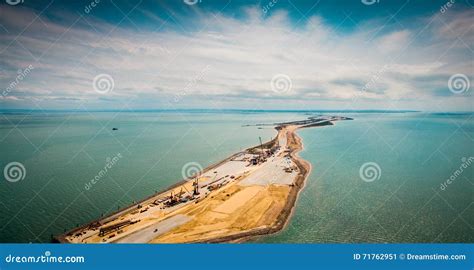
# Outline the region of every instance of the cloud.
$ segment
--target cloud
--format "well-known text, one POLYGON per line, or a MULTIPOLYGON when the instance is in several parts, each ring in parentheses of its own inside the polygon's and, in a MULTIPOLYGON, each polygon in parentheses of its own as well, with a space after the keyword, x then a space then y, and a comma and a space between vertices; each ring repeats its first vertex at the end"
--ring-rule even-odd
POLYGON ((130 108, 201 108, 210 107, 293 109, 373 109, 395 104, 400 109, 432 109, 430 103, 446 103, 454 109, 472 110, 472 95, 449 95, 447 80, 451 74, 462 73, 472 77, 472 41, 474 36, 469 18, 474 16, 474 11, 450 12, 425 18, 426 24, 401 22, 411 27, 384 32, 379 24, 376 36, 372 24, 364 24, 352 32, 339 32, 337 27, 324 23, 324 18, 314 16, 296 27, 284 11, 276 11, 270 16, 264 15, 259 7, 245 8, 244 16, 237 18, 218 13, 199 12, 185 23, 195 26, 195 31, 189 32, 168 25, 169 21, 156 19, 156 30, 140 30, 111 25, 92 16, 76 17, 58 21, 43 16, 31 23, 38 14, 30 10, 5 7, 0 22, 10 32, 0 36, 1 64, 4 70, 0 77, 0 85, 7 87, 17 74, 17 70, 31 64, 36 68, 9 93, 9 98, 0 99, 0 105, 7 107, 24 107, 33 104, 47 108, 69 108, 73 106, 110 109, 125 105, 130 108), (92 83, 95 76, 102 73, 110 74, 114 79, 115 88, 105 95, 95 92, 92 83), (270 81, 275 74, 286 74, 292 79, 292 89, 283 95, 271 89, 270 81), (440 89, 445 89, 448 96, 439 95, 440 89))
POLYGON ((410 31, 406 30, 401 30, 403 31, 399 31, 392 33, 388 34, 379 39, 378 49, 384 52, 390 52, 401 50, 405 48, 410 40, 410 31))

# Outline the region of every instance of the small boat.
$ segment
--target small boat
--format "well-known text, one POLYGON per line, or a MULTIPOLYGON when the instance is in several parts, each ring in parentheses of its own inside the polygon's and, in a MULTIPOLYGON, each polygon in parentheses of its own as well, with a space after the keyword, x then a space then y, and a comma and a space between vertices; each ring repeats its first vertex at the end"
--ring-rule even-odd
POLYGON ((118 128, 114 128, 116 127, 113 128, 111 129, 115 131, 118 130, 118 128))

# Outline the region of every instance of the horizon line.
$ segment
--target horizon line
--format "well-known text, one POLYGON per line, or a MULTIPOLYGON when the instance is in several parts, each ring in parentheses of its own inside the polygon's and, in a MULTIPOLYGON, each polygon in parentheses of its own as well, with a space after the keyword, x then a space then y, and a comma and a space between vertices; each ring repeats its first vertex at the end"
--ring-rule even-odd
POLYGON ((366 113, 474 113, 474 111, 433 111, 411 110, 394 110, 372 109, 349 110, 341 109, 310 109, 306 110, 286 109, 239 109, 237 108, 221 109, 191 108, 187 109, 130 109, 126 110, 114 109, 94 109, 92 110, 66 109, 0 109, 0 113, 17 112, 79 112, 77 113, 86 112, 158 112, 177 112, 181 111, 220 112, 268 112, 282 113, 287 112, 305 113, 316 112, 343 112, 366 113))

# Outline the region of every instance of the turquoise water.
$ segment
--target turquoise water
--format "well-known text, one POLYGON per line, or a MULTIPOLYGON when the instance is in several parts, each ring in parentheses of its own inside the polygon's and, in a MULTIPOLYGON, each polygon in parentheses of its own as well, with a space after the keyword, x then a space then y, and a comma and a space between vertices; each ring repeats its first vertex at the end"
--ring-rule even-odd
POLYGON ((267 141, 277 133, 271 128, 259 129, 255 127, 241 127, 245 124, 273 121, 272 115, 266 114, 192 113, 165 113, 161 112, 135 113, 60 113, 13 115, 2 115, 0 133, 2 154, 0 160, 1 169, 12 161, 22 162, 26 170, 26 178, 13 184, 2 179, 0 186, 1 211, 0 222, 0 242, 49 242, 52 234, 56 234, 99 217, 103 213, 110 213, 120 207, 141 199, 182 179, 182 167, 189 162, 197 162, 204 167, 220 160, 239 150, 258 144, 258 136, 267 141), (119 152, 122 156, 100 181, 89 190, 85 190, 84 185, 95 177, 106 164, 107 158, 114 158, 119 152), (112 131, 112 127, 117 127, 118 131, 112 131))
POLYGON ((471 165, 446 188, 442 191, 439 186, 454 173, 462 164, 462 157, 474 157, 474 126, 473 115, 439 115, 415 113, 403 114, 366 114, 354 115, 355 121, 337 122, 335 126, 303 130, 299 132, 303 139, 305 150, 300 155, 312 163, 313 169, 306 186, 299 199, 295 213, 287 229, 277 235, 264 238, 259 241, 272 242, 347 242, 354 243, 367 242, 371 243, 380 242, 402 243, 409 242, 474 242, 474 208, 473 204, 474 164, 471 165), (375 162, 380 168, 378 178, 371 182, 364 182, 360 176, 360 167, 367 162, 375 162))
MULTIPOLYGON (((141 112, 127 113, 105 112, 83 113, 19 113, 3 114, 0 121, 1 168, 14 161, 22 163, 26 171, 25 178, 17 182, 0 181, 0 242, 49 242, 52 235, 99 217, 151 194, 172 184, 182 178, 181 168, 188 162, 197 162, 204 167, 220 160, 237 151, 257 144, 259 136, 266 141, 277 133, 271 128, 241 127, 246 124, 269 123, 305 118, 308 113, 244 112, 141 112), (121 157, 95 185, 86 191, 84 185, 96 176, 109 160, 120 153, 121 157)), ((302 156, 313 164, 313 171, 298 201, 295 213, 287 229, 276 235, 262 238, 258 242, 473 242, 473 164, 443 191, 439 187, 462 163, 461 158, 474 156, 474 126, 473 115, 439 115, 416 113, 385 114, 365 113, 357 114, 337 113, 342 115, 355 117, 355 121, 338 122, 335 126, 300 130, 305 146, 302 156), (359 169, 364 162, 376 162, 381 169, 380 178, 372 182, 363 182, 359 176, 359 169)))

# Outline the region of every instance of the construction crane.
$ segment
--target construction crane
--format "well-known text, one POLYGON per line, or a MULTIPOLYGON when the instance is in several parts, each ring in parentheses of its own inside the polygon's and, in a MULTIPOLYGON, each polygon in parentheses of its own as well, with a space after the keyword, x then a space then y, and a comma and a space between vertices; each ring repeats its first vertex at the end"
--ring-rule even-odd
POLYGON ((172 191, 171 191, 169 199, 170 200, 165 203, 165 204, 169 206, 172 206, 178 203, 179 197, 180 196, 175 195, 174 196, 172 191))
POLYGON ((193 183, 193 195, 196 196, 200 194, 199 191, 199 186, 198 177, 196 177, 193 183))

